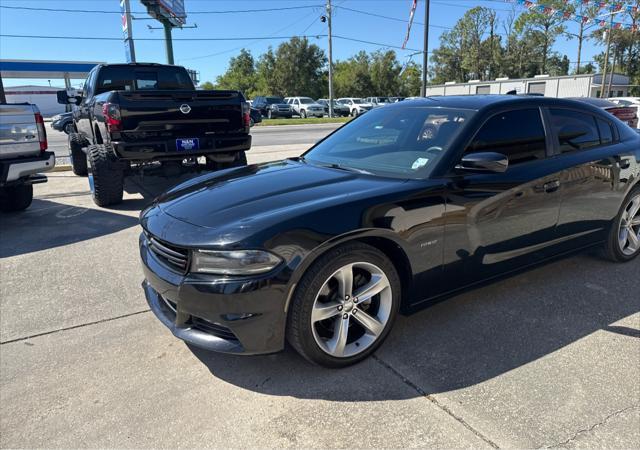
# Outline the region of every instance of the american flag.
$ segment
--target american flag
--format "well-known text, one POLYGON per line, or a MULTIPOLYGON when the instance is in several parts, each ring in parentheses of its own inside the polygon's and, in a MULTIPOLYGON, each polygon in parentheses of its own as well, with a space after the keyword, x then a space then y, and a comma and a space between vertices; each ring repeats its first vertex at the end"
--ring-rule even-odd
POLYGON ((410 36, 411 28, 415 13, 415 12, 417 5, 417 0, 413 0, 412 2, 412 6, 410 12, 410 16, 408 24, 407 33, 402 46, 402 49, 405 49, 406 46, 410 36))

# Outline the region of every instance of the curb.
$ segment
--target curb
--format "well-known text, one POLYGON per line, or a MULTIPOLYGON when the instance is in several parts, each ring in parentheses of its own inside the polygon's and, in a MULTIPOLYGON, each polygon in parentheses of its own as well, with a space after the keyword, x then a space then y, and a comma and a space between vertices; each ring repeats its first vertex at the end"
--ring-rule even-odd
POLYGON ((62 164, 60 165, 55 165, 51 171, 52 172, 59 172, 70 171, 72 170, 72 166, 68 164, 62 164))

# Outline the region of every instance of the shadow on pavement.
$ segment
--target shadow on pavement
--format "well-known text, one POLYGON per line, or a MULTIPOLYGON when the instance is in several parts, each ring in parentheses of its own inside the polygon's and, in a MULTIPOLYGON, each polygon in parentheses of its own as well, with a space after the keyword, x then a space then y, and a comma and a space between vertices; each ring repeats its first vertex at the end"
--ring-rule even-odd
MULTIPOLYGON (((377 352, 375 358, 343 370, 329 370, 311 365, 289 349, 278 355, 251 357, 222 355, 190 348, 214 376, 235 385, 264 394, 341 401, 389 400, 397 398, 380 388, 379 371, 371 369, 371 365, 390 366, 428 394, 445 392, 475 385, 537 360, 600 330, 638 337, 640 331, 611 324, 640 311, 640 264, 617 265, 616 279, 606 279, 611 273, 611 264, 589 255, 578 255, 452 298, 409 317, 399 317, 388 339, 377 352), (335 380, 335 389, 326 390, 327 379, 335 380), (256 383, 256 374, 268 382, 256 383), (635 287, 622 282, 635 279, 635 287)), ((418 397, 418 390, 407 391, 418 397)))
POLYGON ((9 257, 62 246, 110 234, 139 224, 137 218, 100 209, 93 209, 60 203, 48 200, 34 199, 32 205, 25 211, 14 213, 0 213, 0 258, 9 257))

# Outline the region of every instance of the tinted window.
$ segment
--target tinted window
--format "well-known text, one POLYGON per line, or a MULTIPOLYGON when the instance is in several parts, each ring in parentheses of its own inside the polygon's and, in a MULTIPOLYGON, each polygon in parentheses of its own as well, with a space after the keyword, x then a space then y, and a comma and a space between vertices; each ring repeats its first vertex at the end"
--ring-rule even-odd
POLYGON ((597 124, 594 116, 577 111, 561 109, 550 109, 551 124, 558 138, 558 143, 561 154, 562 153, 585 149, 600 145, 600 138, 597 124))
POLYGON ((165 67, 161 66, 155 67, 125 66, 108 66, 101 69, 99 75, 96 90, 96 94, 114 90, 121 90, 126 91, 151 89, 172 90, 193 90, 194 86, 192 81, 188 74, 183 68, 177 67, 165 67))
POLYGON ((489 119, 481 128, 466 151, 467 153, 484 151, 501 153, 507 156, 511 164, 515 164, 545 158, 545 133, 539 109, 524 109, 497 114, 489 119))
POLYGON ((356 120, 347 124, 328 137, 304 155, 305 160, 320 165, 336 165, 342 168, 350 169, 399 178, 423 178, 427 176, 441 156, 448 151, 452 143, 464 128, 476 111, 462 109, 435 107, 410 107, 405 108, 381 108, 373 110, 356 120))
POLYGON ((279 97, 266 97, 266 102, 269 104, 279 104, 286 103, 283 98, 279 97))
POLYGON ((613 135, 611 125, 610 123, 602 119, 598 118, 597 121, 598 129, 599 131, 601 144, 605 145, 613 142, 613 135))

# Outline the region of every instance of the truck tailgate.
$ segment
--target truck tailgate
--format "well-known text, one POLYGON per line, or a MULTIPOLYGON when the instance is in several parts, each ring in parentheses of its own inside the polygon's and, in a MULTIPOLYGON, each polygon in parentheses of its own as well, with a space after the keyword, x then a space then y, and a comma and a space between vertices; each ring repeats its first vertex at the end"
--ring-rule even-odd
POLYGON ((244 131, 243 114, 243 106, 244 98, 236 91, 205 91, 201 90, 187 91, 169 91, 155 90, 150 92, 138 91, 132 92, 118 91, 119 103, 121 113, 123 129, 125 136, 130 132, 160 132, 164 134, 168 132, 174 136, 201 136, 205 134, 239 133, 244 131))
POLYGON ((0 106, 0 157, 1 159, 19 156, 32 156, 40 154, 40 145, 38 131, 33 109, 31 105, 23 104, 5 104, 0 106))

